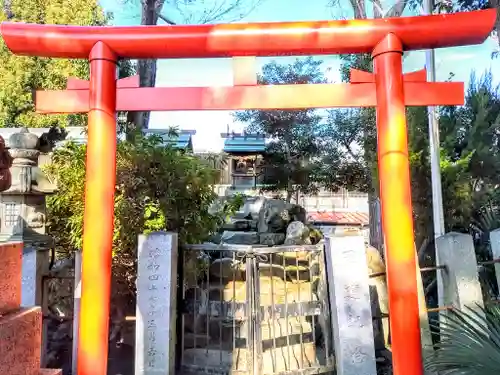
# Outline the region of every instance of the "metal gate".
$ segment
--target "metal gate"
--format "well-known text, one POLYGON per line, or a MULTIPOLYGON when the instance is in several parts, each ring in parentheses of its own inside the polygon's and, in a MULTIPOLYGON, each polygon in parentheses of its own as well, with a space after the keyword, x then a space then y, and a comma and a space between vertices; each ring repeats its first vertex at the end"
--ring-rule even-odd
POLYGON ((299 246, 259 247, 235 245, 205 245, 190 245, 182 251, 179 273, 182 280, 179 299, 178 329, 179 334, 178 356, 179 372, 186 373, 264 375, 287 374, 314 374, 333 373, 335 369, 326 278, 325 274, 323 245, 299 246))

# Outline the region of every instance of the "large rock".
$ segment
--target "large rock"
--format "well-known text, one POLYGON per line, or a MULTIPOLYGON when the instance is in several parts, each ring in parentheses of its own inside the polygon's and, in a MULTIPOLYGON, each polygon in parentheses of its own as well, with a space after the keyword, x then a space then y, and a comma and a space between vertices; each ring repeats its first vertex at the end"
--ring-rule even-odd
POLYGON ((309 236, 310 232, 309 228, 302 222, 298 221, 292 221, 288 226, 286 232, 286 236, 284 244, 287 245, 307 245, 311 244, 309 236))
POLYGON ((304 208, 298 205, 287 203, 285 201, 278 199, 266 199, 262 205, 259 213, 258 230, 259 233, 285 233, 288 225, 291 221, 299 221, 305 223, 306 221, 306 212, 304 208))
POLYGON ((259 236, 259 243, 262 245, 269 246, 273 246, 282 245, 284 242, 286 237, 284 233, 260 233, 259 236))
POLYGON ((385 273, 383 275, 369 278, 370 286, 370 295, 372 316, 377 317, 385 316, 383 318, 374 320, 373 325, 376 350, 384 350, 389 343, 389 321, 387 317, 389 313, 387 284, 385 275, 386 269, 384 262, 379 251, 375 248, 371 246, 366 246, 366 261, 369 274, 385 273))
POLYGON ((221 373, 246 372, 248 371, 249 365, 247 361, 248 357, 247 350, 236 348, 233 350, 221 350, 217 348, 199 348, 195 349, 188 349, 183 352, 183 365, 191 367, 192 369, 196 368, 201 369, 197 372, 203 371, 204 372, 208 369, 212 369, 220 371, 221 373))
POLYGON ((285 233, 287 225, 291 220, 290 214, 287 209, 287 205, 285 201, 277 199, 270 199, 265 201, 259 213, 258 230, 259 233, 285 233))
POLYGON ((250 197, 246 199, 243 208, 244 217, 250 219, 254 220, 258 220, 259 218, 259 214, 261 210, 267 199, 267 198, 260 196, 256 197, 250 197))
POLYGON ((250 245, 259 244, 259 234, 256 232, 247 232, 229 231, 225 231, 222 236, 221 243, 229 244, 233 244, 250 245))
MULTIPOLYGON (((262 373, 287 372, 307 368, 315 365, 324 365, 322 349, 316 347, 314 340, 322 335, 322 326, 309 317, 296 315, 301 313, 300 303, 314 302, 319 300, 318 286, 323 270, 321 266, 322 254, 313 246, 291 246, 272 254, 263 254, 259 257, 258 292, 258 304, 263 310, 261 325, 262 355, 262 373), (276 312, 283 311, 286 303, 290 315, 285 319, 276 312)), ((203 284, 204 293, 194 289, 186 299, 193 299, 196 293, 197 307, 190 316, 184 315, 186 330, 190 331, 184 343, 183 364, 198 369, 232 372, 239 371, 248 371, 248 348, 244 347, 245 340, 248 336, 247 294, 248 284, 246 272, 246 262, 235 258, 229 251, 227 257, 211 260, 209 278, 203 284), (206 314, 211 315, 210 319, 206 319, 206 314), (233 349, 235 342, 239 347, 233 349)), ((260 239, 264 235, 277 238, 277 233, 259 233, 260 239)), ((233 232, 224 236, 233 238, 245 232, 233 232)), ((281 232, 279 237, 283 238, 285 234, 281 232)))
POLYGON ((229 231, 255 231, 257 228, 257 222, 256 220, 252 220, 236 218, 231 218, 223 225, 223 229, 229 231))
MULTIPOLYGON (((259 277, 259 298, 261 306, 270 306, 274 304, 280 304, 296 302, 308 302, 317 300, 316 291, 317 284, 315 281, 319 276, 314 276, 309 280, 301 280, 297 283, 297 279, 285 281, 283 278, 283 271, 280 273, 273 271, 271 276, 267 273, 259 277)), ((213 301, 210 303, 228 302, 243 303, 247 303, 247 288, 246 281, 242 280, 231 280, 227 281, 213 280, 208 286, 208 300, 213 301)), ((197 295, 197 302, 206 304, 206 298, 202 295, 197 295)), ((292 275, 296 273, 294 270, 288 272, 292 275)))
POLYGON ((289 345, 291 346, 283 346, 267 350, 262 353, 263 373, 267 374, 278 373, 284 373, 295 370, 306 369, 312 366, 317 362, 316 349, 314 343, 308 341, 308 343, 289 345))
MULTIPOLYGON (((249 366, 247 360, 249 356, 247 349, 243 349, 237 348, 233 350, 204 349, 188 349, 184 352, 183 357, 184 364, 190 366, 194 366, 205 369, 213 369, 219 371, 227 371, 228 373, 239 372, 248 372, 249 366)), ((282 347, 267 350, 262 353, 262 372, 268 374, 291 371, 309 367, 316 362, 316 351, 313 343, 306 343, 301 346, 300 344, 292 345, 289 347, 282 347)))
POLYGON ((302 246, 298 245, 293 247, 293 251, 285 251, 276 253, 273 262, 279 264, 294 265, 298 262, 299 264, 313 262, 323 258, 323 244, 318 244, 313 246, 307 245, 302 246))
MULTIPOLYGON (((283 318, 277 318, 270 320, 264 320, 261 324, 261 340, 279 339, 280 337, 284 337, 292 335, 298 335, 296 336, 312 333, 312 326, 310 322, 308 322, 304 316, 293 316, 295 317, 283 318)), ((248 321, 245 321, 241 326, 240 332, 241 338, 247 338, 248 330, 247 325, 248 321)), ((291 340, 291 343, 296 340, 291 340)))
POLYGON ((287 208, 291 217, 292 221, 299 221, 303 223, 307 223, 307 213, 305 209, 302 206, 294 204, 287 204, 287 208))
MULTIPOLYGON (((268 374, 280 372, 286 372, 291 370, 310 367, 316 361, 316 351, 314 343, 310 339, 313 332, 312 325, 302 316, 297 316, 286 318, 278 318, 261 322, 261 335, 260 339, 263 340, 263 351, 262 355, 263 373, 268 374)), ((240 335, 246 338, 246 334, 248 330, 245 323, 240 329, 240 335)))
POLYGON ((217 279, 226 280, 239 280, 243 277, 245 270, 245 264, 239 260, 231 258, 221 258, 213 261, 210 266, 210 275, 217 279))

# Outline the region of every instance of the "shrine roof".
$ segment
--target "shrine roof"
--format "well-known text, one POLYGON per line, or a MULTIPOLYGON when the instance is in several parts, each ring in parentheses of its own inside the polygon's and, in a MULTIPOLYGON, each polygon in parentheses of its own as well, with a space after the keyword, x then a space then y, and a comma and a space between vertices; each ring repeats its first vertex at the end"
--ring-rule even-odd
MULTIPOLYGON (((196 134, 196 131, 192 130, 183 130, 179 132, 177 137, 169 137, 170 130, 166 129, 146 129, 144 133, 149 134, 153 134, 161 136, 165 144, 172 144, 173 147, 180 150, 186 150, 193 151, 192 136, 196 134)), ((65 139, 56 143, 56 147, 61 146, 70 141, 80 144, 87 144, 87 136, 83 127, 66 127, 64 130, 68 133, 67 134, 65 139)), ((2 136, 6 142, 7 147, 9 147, 8 143, 10 135, 20 132, 20 128, 2 128, 0 131, 0 136, 2 136)), ((40 137, 43 133, 47 133, 51 128, 29 128, 28 131, 40 137)))
POLYGON ((264 134, 249 134, 245 133, 241 134, 231 133, 222 133, 221 137, 225 138, 224 147, 223 151, 227 153, 235 153, 246 154, 261 153, 265 152, 266 148, 266 140, 264 134))
POLYGON ((147 135, 156 135, 160 136, 165 144, 171 144, 175 148, 181 150, 186 150, 193 151, 192 136, 196 134, 196 130, 183 130, 179 131, 177 136, 172 136, 170 129, 147 129, 143 131, 147 135))

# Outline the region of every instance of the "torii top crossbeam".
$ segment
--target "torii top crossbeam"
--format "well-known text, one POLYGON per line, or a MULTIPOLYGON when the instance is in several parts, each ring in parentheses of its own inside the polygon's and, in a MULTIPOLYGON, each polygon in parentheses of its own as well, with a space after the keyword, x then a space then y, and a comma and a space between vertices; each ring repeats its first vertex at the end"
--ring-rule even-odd
MULTIPOLYGON (((148 110, 280 108, 377 105, 377 142, 382 218, 386 256, 394 375, 423 375, 419 322, 420 318, 415 255, 405 105, 454 105, 464 96, 461 84, 442 85, 424 82, 419 73, 402 76, 402 55, 404 51, 483 43, 493 27, 497 16, 495 9, 482 11, 432 16, 365 20, 187 26, 90 27, 2 23, 1 35, 10 50, 18 55, 89 59, 91 66, 91 75, 89 84, 81 82, 66 92, 53 92, 37 99, 37 109, 50 113, 61 111, 88 111, 89 122, 87 148, 80 326, 78 341, 78 375, 105 375, 107 366, 109 305, 116 161, 116 110, 148 110), (234 88, 140 88, 128 81, 116 82, 116 63, 119 58, 199 58, 257 56, 341 54, 345 53, 371 53, 374 61, 374 75, 355 72, 352 86, 312 85, 258 86, 254 78, 238 77, 234 88)), ((173 369, 155 368, 142 358, 137 358, 138 366, 156 373, 172 373, 173 369)))
POLYGON ((1 23, 1 34, 8 48, 15 54, 34 56, 72 58, 88 58, 92 48, 99 40, 107 45, 118 57, 131 59, 140 58, 190 58, 213 57, 338 54, 351 53, 371 53, 373 49, 384 37, 387 33, 395 33, 401 41, 405 51, 432 48, 466 45, 481 43, 491 31, 491 26, 496 18, 496 12, 491 10, 474 12, 420 17, 332 21, 272 23, 171 26, 93 27, 12 23, 1 23))

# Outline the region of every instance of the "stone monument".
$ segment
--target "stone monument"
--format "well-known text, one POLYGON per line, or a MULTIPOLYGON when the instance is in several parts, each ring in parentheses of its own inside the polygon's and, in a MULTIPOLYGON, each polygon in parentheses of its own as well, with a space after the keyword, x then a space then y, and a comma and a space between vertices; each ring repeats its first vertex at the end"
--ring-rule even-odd
MULTIPOLYGON (((478 308, 484 305, 483 297, 477 267, 477 260, 473 242, 472 236, 468 234, 451 232, 437 238, 436 243, 436 249, 439 259, 446 267, 445 277, 443 277, 443 290, 444 294, 443 299, 446 306, 452 306, 459 309, 463 309, 467 307, 476 309, 478 314, 484 313, 478 308)), ((442 313, 440 317, 445 317, 446 313, 442 313)))
POLYGON ((156 232, 147 236, 143 235, 139 236, 138 253, 137 296, 136 329, 136 342, 135 375, 151 375, 174 374, 175 356, 176 302, 177 292, 177 233, 156 232))
POLYGON ((0 194, 0 242, 15 241, 23 243, 22 291, 21 305, 27 307, 41 304, 41 277, 43 272, 48 271, 48 256, 47 251, 52 245, 52 238, 46 234, 46 213, 45 196, 54 192, 56 188, 46 177, 38 166, 39 146, 39 138, 24 128, 17 133, 12 134, 9 138, 7 144, 11 158, 10 176, 11 180, 10 187, 0 194))
POLYGON ((0 374, 17 375, 62 375, 61 370, 53 369, 40 369, 41 349, 41 324, 42 316, 40 307, 21 308, 21 273, 23 244, 11 242, 0 244, 0 271, 2 275, 0 279, 0 374))
POLYGON ((337 365, 337 375, 375 375, 377 372, 375 358, 375 352, 368 272, 366 261, 366 251, 363 237, 354 235, 326 237, 325 255, 330 296, 329 300, 332 313, 332 329, 334 333, 335 353, 337 365))
MULTIPOLYGON (((21 307, 41 306, 45 313, 47 309, 42 303, 42 275, 48 273, 49 257, 48 251, 52 246, 52 238, 46 234, 46 212, 45 197, 55 191, 55 186, 51 184, 38 166, 39 146, 39 137, 31 133, 24 128, 11 135, 6 143, 10 156, 9 165, 8 188, 0 194, 0 242, 13 241, 23 243, 22 258, 22 276, 21 307)), ((45 363, 45 348, 42 352, 42 363, 45 363)), ((42 331, 46 331, 45 324, 42 331)))

